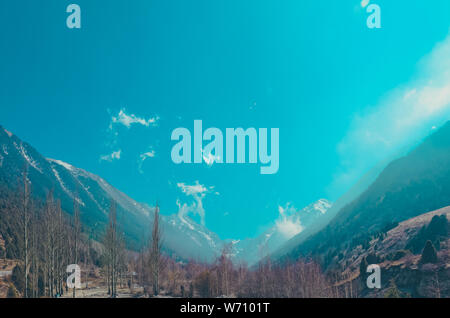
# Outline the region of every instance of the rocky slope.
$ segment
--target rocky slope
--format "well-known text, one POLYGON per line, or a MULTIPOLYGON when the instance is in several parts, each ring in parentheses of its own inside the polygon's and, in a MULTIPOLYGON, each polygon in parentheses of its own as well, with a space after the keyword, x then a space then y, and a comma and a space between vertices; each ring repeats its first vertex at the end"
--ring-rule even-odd
POLYGON ((342 257, 337 256, 332 260, 334 267, 343 272, 342 277, 351 278, 346 281, 342 281, 337 284, 343 287, 352 280, 355 291, 357 286, 361 291, 360 297, 385 297, 394 282, 401 296, 406 297, 450 297, 450 239, 448 235, 449 222, 446 225, 448 229, 427 237, 433 240, 439 235, 439 242, 435 242, 438 259, 437 263, 421 263, 421 250, 416 253, 410 250, 411 245, 432 222, 438 221, 443 224, 442 217, 450 221, 450 206, 441 209, 423 214, 400 223, 384 235, 372 239, 368 246, 359 245, 353 248, 345 250, 342 257), (367 264, 374 263, 379 265, 381 269, 381 289, 367 289, 366 284, 367 275, 361 263, 367 264))

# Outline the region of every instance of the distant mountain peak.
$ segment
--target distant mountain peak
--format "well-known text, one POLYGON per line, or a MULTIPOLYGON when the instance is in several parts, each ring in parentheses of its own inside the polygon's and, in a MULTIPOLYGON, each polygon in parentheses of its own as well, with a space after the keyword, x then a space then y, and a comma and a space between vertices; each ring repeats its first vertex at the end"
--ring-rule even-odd
POLYGON ((3 129, 8 136, 11 137, 13 136, 13 133, 12 133, 6 129, 4 127, 3 129))
POLYGON ((325 214, 329 208, 330 209, 332 206, 332 202, 329 201, 325 199, 320 199, 314 203, 313 204, 314 209, 318 210, 319 211, 323 214, 325 214))
POLYGON ((234 256, 234 260, 244 260, 251 265, 263 258, 269 255, 284 244, 294 236, 320 220, 332 206, 331 202, 325 199, 320 199, 301 209, 297 209, 291 204, 287 204, 283 207, 279 206, 279 217, 274 222, 272 226, 257 237, 243 240, 234 243, 233 247, 235 251, 234 256))

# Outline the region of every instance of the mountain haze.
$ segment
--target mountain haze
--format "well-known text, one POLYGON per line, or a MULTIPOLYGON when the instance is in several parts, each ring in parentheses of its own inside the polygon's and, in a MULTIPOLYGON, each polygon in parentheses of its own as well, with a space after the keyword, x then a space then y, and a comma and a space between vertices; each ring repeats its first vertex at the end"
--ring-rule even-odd
POLYGON ((238 241, 233 241, 233 256, 237 259, 245 261, 250 265, 254 264, 262 258, 267 256, 273 253, 295 235, 300 235, 303 231, 307 231, 312 227, 322 222, 322 220, 327 218, 329 212, 333 207, 332 203, 325 199, 321 199, 300 210, 296 210, 293 206, 279 207, 280 216, 271 227, 256 237, 238 241))
POLYGON ((339 210, 336 215, 324 229, 308 238, 283 255, 289 257, 295 257, 312 253, 328 259, 344 248, 367 242, 371 236, 387 231, 400 222, 427 212, 435 210, 450 205, 450 122, 448 122, 429 137, 407 155, 392 162, 383 170, 372 184, 360 195, 356 199, 339 210))

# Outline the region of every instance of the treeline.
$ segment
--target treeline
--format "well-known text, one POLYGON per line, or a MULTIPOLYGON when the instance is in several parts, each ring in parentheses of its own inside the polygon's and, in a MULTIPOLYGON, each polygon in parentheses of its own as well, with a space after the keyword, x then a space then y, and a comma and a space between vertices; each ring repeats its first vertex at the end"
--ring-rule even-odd
POLYGON ((76 289, 69 290, 67 284, 67 277, 71 274, 66 272, 67 266, 71 264, 76 264, 83 268, 84 275, 81 281, 88 283, 89 279, 88 275, 97 268, 101 268, 108 287, 108 292, 113 298, 116 294, 118 279, 126 274, 128 257, 125 248, 125 241, 122 233, 117 225, 116 214, 116 206, 112 201, 109 216, 109 223, 106 228, 101 244, 92 240, 87 230, 83 232, 79 199, 75 196, 73 202, 74 206, 72 216, 62 210, 60 201, 53 196, 53 191, 49 191, 44 202, 33 199, 31 186, 25 169, 20 183, 22 187, 14 192, 4 189, 0 189, 0 235, 4 243, 4 248, 0 248, 0 254, 5 265, 8 258, 17 262, 12 273, 10 290, 7 294, 25 297, 59 297, 70 292, 76 297, 76 289))
MULTIPOLYGON (((169 257, 161 256, 159 271, 158 292, 169 296, 178 297, 262 297, 266 298, 277 297, 307 298, 312 297, 342 297, 341 290, 334 288, 322 271, 319 265, 312 261, 299 260, 288 264, 274 264, 269 261, 261 263, 254 268, 250 268, 244 264, 234 265, 230 259, 229 251, 226 247, 222 253, 212 265, 195 261, 181 262, 169 257)), ((144 286, 142 295, 135 291, 138 296, 148 297, 157 295, 152 287, 154 282, 151 272, 151 266, 146 265, 151 258, 148 253, 142 253, 130 262, 130 268, 138 274, 138 286, 144 286)))
POLYGON ((260 297, 268 298, 279 297, 307 298, 312 297, 343 297, 341 289, 333 287, 316 262, 303 260, 281 264, 274 264, 268 259, 260 263, 254 268, 250 268, 245 264, 236 265, 231 261, 232 247, 228 245, 224 247, 221 254, 212 264, 193 261, 185 262, 161 253, 162 243, 165 235, 160 227, 159 208, 157 204, 155 210, 151 233, 147 247, 138 254, 129 258, 129 273, 136 273, 137 285, 143 287, 141 292, 132 290, 134 285, 131 280, 134 276, 130 274, 128 284, 132 295, 146 297, 156 296, 162 293, 169 296, 178 297, 260 297))

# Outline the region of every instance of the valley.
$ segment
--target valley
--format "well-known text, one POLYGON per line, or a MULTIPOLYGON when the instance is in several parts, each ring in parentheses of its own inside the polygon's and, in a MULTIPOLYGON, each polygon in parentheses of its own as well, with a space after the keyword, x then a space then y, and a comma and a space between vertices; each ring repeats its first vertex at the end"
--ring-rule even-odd
MULTIPOLYGON (((104 229, 110 228, 113 220, 118 220, 125 249, 121 252, 127 264, 118 271, 116 297, 215 297, 223 295, 231 297, 387 297, 449 297, 449 240, 448 231, 450 183, 450 124, 447 124, 407 155, 375 170, 345 196, 334 203, 321 199, 300 210, 289 204, 279 208, 279 218, 256 238, 223 240, 208 228, 181 214, 159 215, 157 208, 137 202, 98 176, 60 160, 46 158, 31 146, 7 130, 0 128, 0 199, 0 252, 4 265, 0 269, 0 297, 20 293, 21 282, 16 283, 22 262, 20 237, 16 231, 22 226, 11 216, 20 206, 21 177, 26 166, 26 176, 31 188, 33 205, 45 215, 49 202, 49 192, 56 200, 56 208, 60 207, 67 216, 67 226, 72 227, 75 209, 81 211, 82 232, 81 241, 82 277, 86 286, 78 291, 77 297, 109 297, 111 293, 105 278, 108 261, 104 253, 108 248, 104 229), (161 268, 161 285, 158 293, 152 293, 144 265, 152 254, 147 243, 154 233, 156 219, 162 231, 161 259, 165 265, 161 268), (365 268, 370 264, 377 264, 381 267, 382 283, 380 290, 367 289, 365 268), (432 263, 423 263, 426 244, 431 246, 435 259, 432 263), (11 284, 17 285, 18 290, 14 291, 11 284)), ((62 293, 61 297, 72 297, 70 293, 62 293)), ((69 233, 69 248, 72 240, 69 233)))

